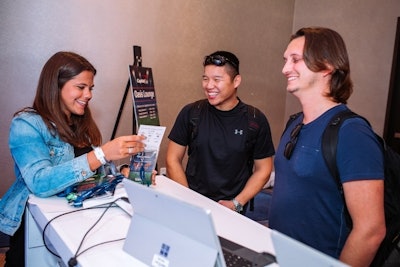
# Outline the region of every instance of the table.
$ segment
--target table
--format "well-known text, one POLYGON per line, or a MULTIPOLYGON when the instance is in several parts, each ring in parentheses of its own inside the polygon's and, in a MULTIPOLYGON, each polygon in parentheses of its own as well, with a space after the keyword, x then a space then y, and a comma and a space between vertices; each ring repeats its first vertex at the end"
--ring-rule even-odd
MULTIPOLYGON (((52 251, 61 256, 61 260, 49 253, 42 243, 42 231, 50 220, 57 216, 77 209, 69 206, 64 198, 53 197, 47 198, 39 198, 31 195, 27 205, 26 228, 26 266, 68 266, 68 261, 75 253, 84 235, 103 212, 99 209, 94 209, 75 212, 58 218, 51 222, 46 230, 46 239, 52 251)), ((248 218, 228 209, 213 201, 187 188, 180 185, 164 176, 157 176, 154 189, 164 193, 205 208, 211 211, 217 234, 259 252, 264 251, 275 254, 270 235, 270 229, 248 218)), ((121 208, 111 208, 106 213, 104 217, 88 235, 80 251, 93 245, 112 240, 122 239, 126 236, 130 223, 130 217, 121 208)), ((98 246, 85 252, 77 258, 79 266, 146 266, 122 250, 124 240, 98 246)), ((121 183, 112 199, 85 200, 84 207, 94 206, 100 202, 109 202, 121 196, 127 196, 121 183)))

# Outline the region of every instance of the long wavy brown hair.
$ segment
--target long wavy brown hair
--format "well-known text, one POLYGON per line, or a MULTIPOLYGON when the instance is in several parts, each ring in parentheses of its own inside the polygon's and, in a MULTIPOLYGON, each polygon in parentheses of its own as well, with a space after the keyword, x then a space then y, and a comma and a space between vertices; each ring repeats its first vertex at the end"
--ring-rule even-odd
POLYGON ((29 112, 34 112, 40 115, 51 132, 59 135, 62 140, 69 143, 75 147, 87 147, 91 145, 99 146, 102 141, 101 134, 95 122, 92 117, 89 106, 86 106, 84 114, 82 115, 71 114, 70 120, 63 111, 61 105, 61 90, 64 84, 83 71, 91 71, 95 76, 96 70, 92 64, 85 58, 75 53, 62 51, 55 54, 46 62, 43 68, 39 79, 35 98, 32 107, 28 107, 16 113, 15 115, 22 111, 29 112))
POLYGON ((353 84, 350 75, 350 65, 347 50, 343 39, 337 32, 331 29, 319 27, 300 28, 295 34, 291 36, 291 40, 303 36, 305 37, 305 42, 303 54, 304 61, 308 68, 313 71, 316 72, 328 69, 328 65, 330 65, 334 68, 332 75, 330 87, 330 91, 327 96, 332 98, 335 102, 346 104, 353 91, 353 84))

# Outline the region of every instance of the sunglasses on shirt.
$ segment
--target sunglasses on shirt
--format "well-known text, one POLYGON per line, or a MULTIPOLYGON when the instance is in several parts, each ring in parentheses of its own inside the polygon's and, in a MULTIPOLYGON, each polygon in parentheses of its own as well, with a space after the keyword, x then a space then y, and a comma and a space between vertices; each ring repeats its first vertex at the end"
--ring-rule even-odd
POLYGON ((284 152, 284 156, 289 160, 291 157, 296 146, 299 134, 304 124, 302 123, 300 123, 296 125, 296 126, 292 131, 290 135, 290 139, 286 145, 285 146, 284 152))

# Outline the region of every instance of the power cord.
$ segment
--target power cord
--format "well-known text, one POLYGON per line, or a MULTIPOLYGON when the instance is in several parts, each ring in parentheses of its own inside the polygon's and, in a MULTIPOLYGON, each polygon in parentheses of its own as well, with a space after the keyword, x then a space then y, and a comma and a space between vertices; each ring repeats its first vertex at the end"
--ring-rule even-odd
POLYGON ((87 210, 94 209, 101 209, 101 208, 105 209, 97 220, 88 230, 83 237, 74 256, 69 259, 68 264, 69 267, 73 267, 77 265, 77 258, 84 253, 89 250, 93 248, 101 245, 120 241, 126 238, 121 238, 119 239, 106 241, 92 246, 87 248, 79 253, 84 241, 91 230, 99 223, 106 213, 111 207, 119 207, 115 203, 122 198, 119 198, 105 205, 103 204, 87 208, 75 210, 58 215, 53 218, 47 222, 42 232, 42 237, 44 245, 48 251, 56 257, 61 258, 59 255, 52 251, 46 242, 45 236, 45 232, 50 223, 59 218, 66 215, 87 210))
MULTIPOLYGON (((77 257, 87 250, 82 251, 84 252, 79 253, 80 250, 83 244, 83 243, 87 236, 90 232, 100 221, 101 220, 112 205, 115 204, 116 200, 112 201, 114 202, 109 203, 109 204, 98 219, 89 229, 85 234, 82 239, 75 254, 68 262, 69 267, 72 267, 77 265, 77 257), (71 265, 72 264, 74 265, 71 265)), ((99 243, 102 244, 104 243, 99 243)))
POLYGON ((69 267, 73 267, 77 265, 77 257, 81 255, 87 251, 96 247, 102 245, 115 242, 121 241, 127 239, 125 238, 121 238, 119 239, 111 240, 96 244, 87 248, 69 259, 68 264, 69 267))

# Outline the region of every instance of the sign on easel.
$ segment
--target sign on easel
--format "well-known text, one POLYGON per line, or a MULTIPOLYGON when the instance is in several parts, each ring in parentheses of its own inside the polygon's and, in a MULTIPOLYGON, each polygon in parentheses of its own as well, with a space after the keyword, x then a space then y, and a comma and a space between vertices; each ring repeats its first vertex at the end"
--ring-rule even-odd
POLYGON ((152 69, 144 67, 133 65, 129 66, 133 102, 135 117, 136 129, 138 129, 140 125, 160 125, 159 117, 156 98, 152 69))
POLYGON ((142 67, 141 46, 133 46, 134 58, 134 64, 129 66, 129 78, 126 85, 124 94, 120 106, 117 117, 110 140, 115 138, 116 134, 123 110, 128 93, 130 88, 132 88, 133 110, 133 115, 132 134, 136 134, 140 125, 153 125, 157 126, 160 125, 157 106, 153 77, 151 68, 142 67))
POLYGON ((159 147, 166 127, 159 126, 160 124, 153 77, 151 68, 141 67, 142 60, 140 47, 134 46, 135 61, 134 64, 129 66, 130 80, 132 91, 134 123, 137 134, 141 134, 147 136, 146 142, 151 142, 146 144, 145 151, 139 153, 132 156, 130 162, 130 166, 129 179, 149 186, 152 182, 153 169, 156 169, 159 147))

